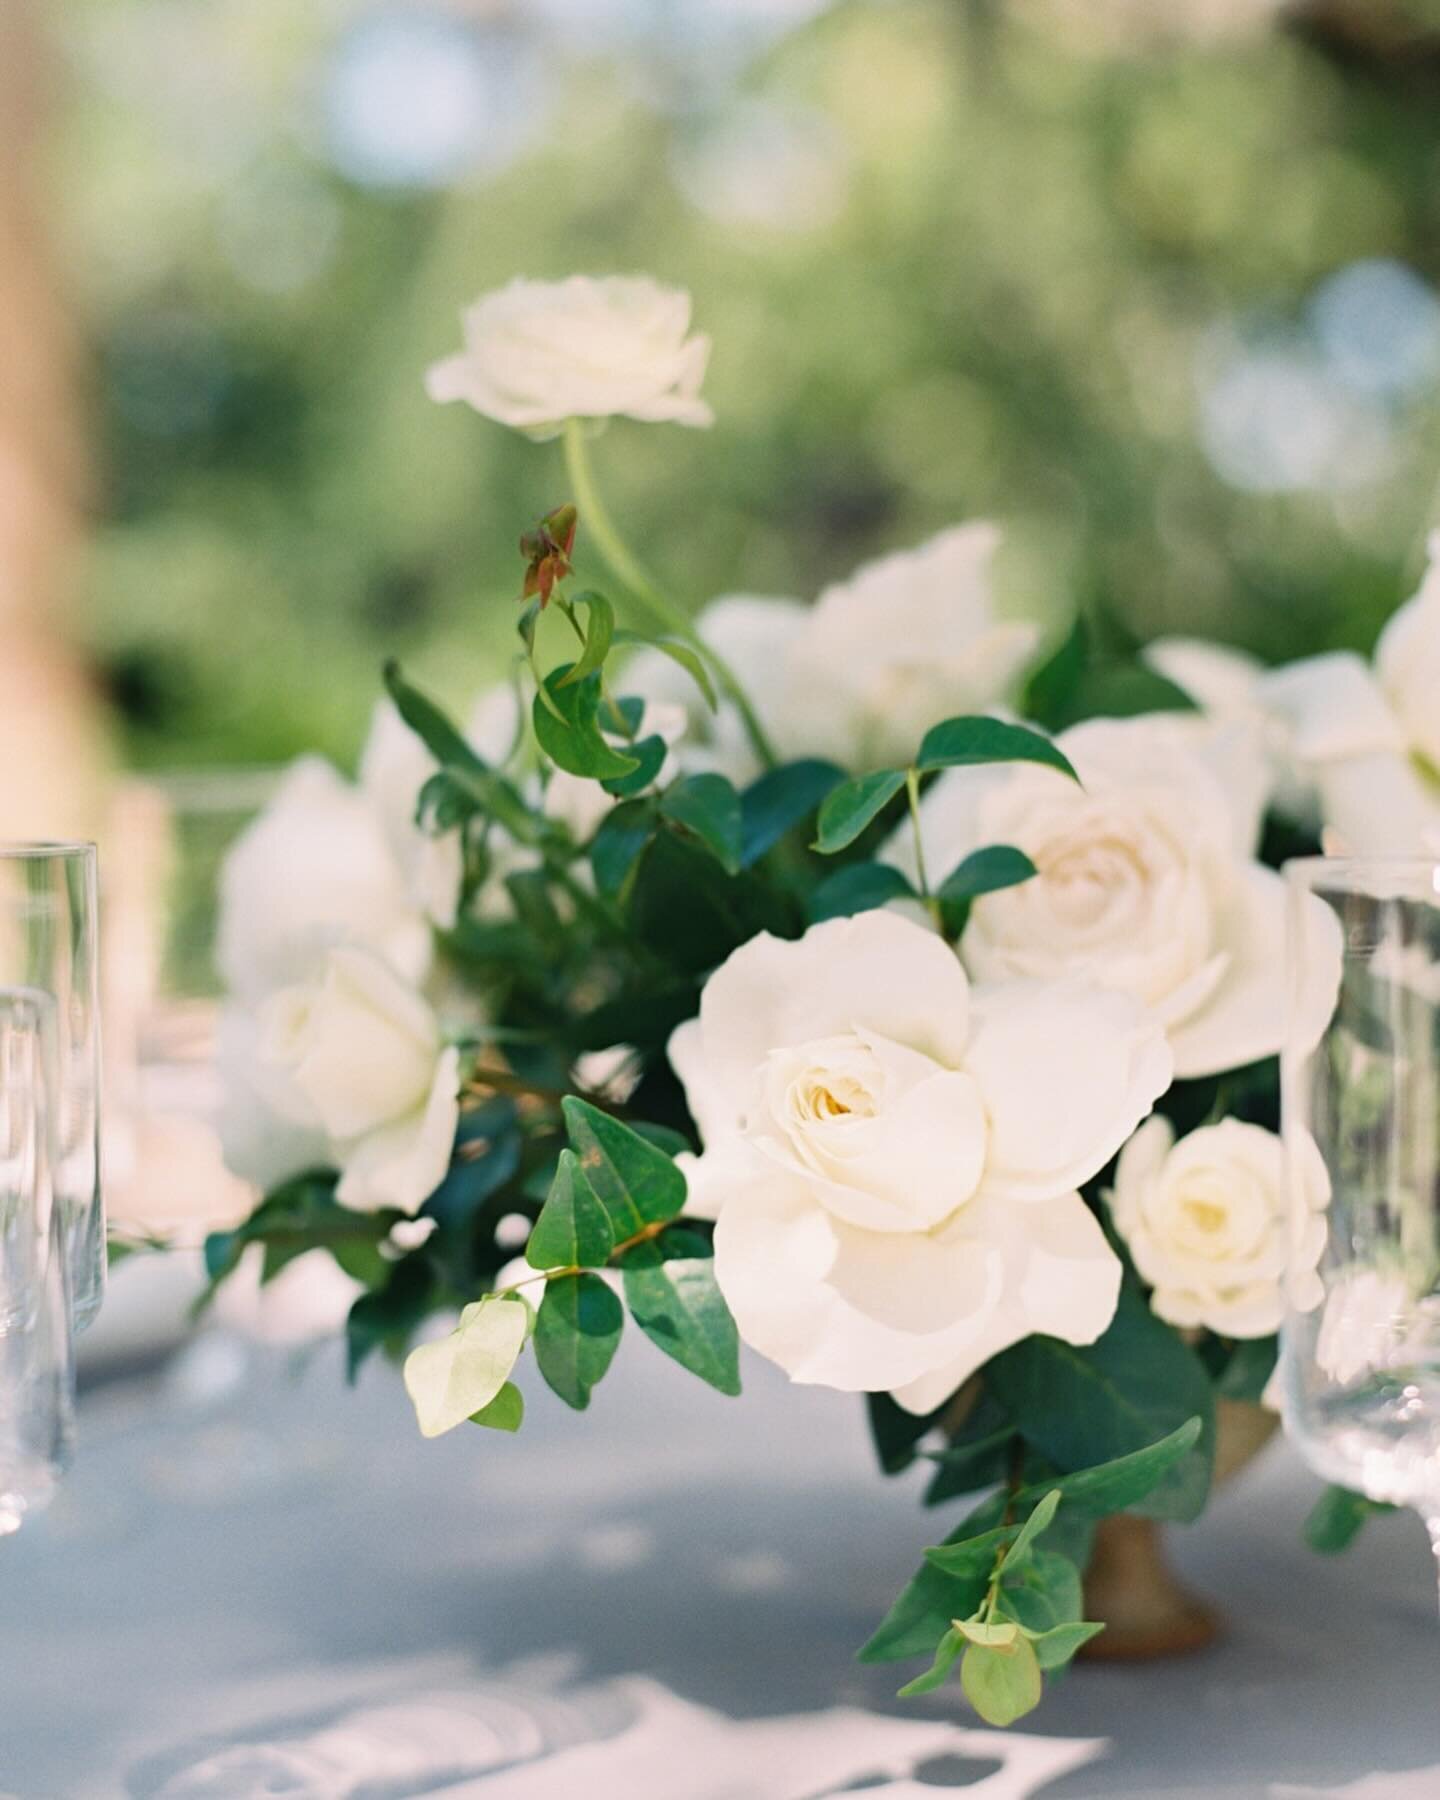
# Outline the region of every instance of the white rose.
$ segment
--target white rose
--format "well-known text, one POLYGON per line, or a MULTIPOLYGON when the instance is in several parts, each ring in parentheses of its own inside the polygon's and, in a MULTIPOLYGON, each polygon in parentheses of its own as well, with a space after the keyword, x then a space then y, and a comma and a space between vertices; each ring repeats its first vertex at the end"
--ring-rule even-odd
POLYGON ((217 962, 231 994, 253 1003, 277 987, 305 978, 327 948, 342 941, 358 944, 385 956, 406 979, 421 980, 432 957, 430 925, 415 901, 374 805, 321 758, 305 757, 290 767, 269 804, 236 839, 220 874, 217 962))
POLYGON ((1292 1208, 1281 1140, 1269 1130, 1231 1118, 1193 1131, 1177 1143, 1169 1121, 1154 1116, 1142 1125, 1120 1155, 1110 1203, 1114 1220, 1143 1279, 1153 1288, 1152 1307, 1158 1316, 1179 1327, 1205 1327, 1230 1338, 1264 1337, 1278 1329, 1291 1285, 1313 1267, 1323 1244, 1325 1188, 1316 1184, 1299 1222, 1292 1208))
POLYGON ((770 720, 780 749, 787 756, 817 755, 856 770, 909 762, 927 728, 952 715, 984 710, 1004 697, 1033 653, 1039 634, 1034 624, 998 620, 993 605, 989 566, 1000 540, 998 530, 988 523, 973 523, 942 532, 914 550, 895 553, 862 566, 847 581, 824 589, 787 657, 784 701, 770 720))
POLYGON ((1419 592, 1393 615, 1380 635, 1375 652, 1375 665, 1380 684, 1398 721, 1409 750, 1426 758, 1432 770, 1440 773, 1440 531, 1429 537, 1429 562, 1419 592))
POLYGON ((1162 1035, 1132 1001, 1070 984, 973 991, 955 955, 936 935, 891 914, 874 912, 817 925, 795 943, 760 935, 734 953, 705 985, 699 1016, 676 1031, 670 1053, 706 1142, 703 1156, 688 1166, 692 1212, 716 1218, 715 1271, 743 1338, 798 1380, 853 1391, 894 1391, 902 1406, 926 1413, 999 1350, 1038 1330, 1085 1344, 1106 1330, 1118 1299, 1120 1266, 1076 1188, 1101 1168, 1168 1084, 1172 1070, 1162 1035))
POLYGON ((714 415, 699 394, 711 349, 709 337, 690 333, 690 295, 644 278, 574 276, 557 284, 519 279, 477 300, 463 315, 464 349, 428 369, 425 387, 434 401, 464 401, 488 417, 541 439, 557 435, 570 418, 604 419, 617 415, 696 426, 710 426, 714 415))
MULTIPOLYGON (((999 620, 991 599, 990 564, 1000 536, 991 524, 974 523, 942 532, 922 545, 863 565, 846 581, 827 588, 809 610, 792 600, 734 596, 715 603, 697 619, 698 634, 730 662, 782 757, 823 757, 855 770, 908 762, 927 728, 949 716, 986 709, 1005 698, 1035 648, 1039 631, 1031 624, 999 620)), ((705 719, 696 701, 654 655, 636 659, 627 687, 657 698, 684 700, 690 707, 693 737, 712 766, 740 782, 760 773, 734 711, 724 705, 716 719, 705 719)))
POLYGON ((362 950, 340 947, 329 952, 313 980, 272 994, 260 1014, 259 1063, 283 1074, 323 1128, 343 1174, 336 1194, 342 1203, 366 1211, 391 1205, 413 1215, 439 1184, 449 1166, 458 1119, 458 1051, 444 1046, 433 1009, 381 959, 362 950))
MULTIPOLYGON (((1026 883, 975 900, 961 944, 967 967, 979 981, 1080 979, 1131 995, 1153 1009, 1169 1036, 1177 1076, 1187 1079, 1237 1067, 1278 1052, 1285 1027, 1284 882, 1244 846, 1246 822, 1221 784, 1164 715, 1090 721, 1057 737, 1084 785, 1036 764, 947 771, 925 796, 920 808, 927 869, 937 884, 972 850, 991 844, 1013 844, 1029 854, 1039 873, 1026 883)), ((1334 936, 1334 969, 1318 965, 1302 1019, 1328 1017, 1339 976, 1339 938, 1333 915, 1317 903, 1317 931, 1334 936)), ((886 856, 914 876, 914 853, 908 830, 894 836, 886 856)))
POLYGON ((1309 786, 1295 768, 1285 727, 1265 706, 1260 693, 1265 666, 1247 652, 1202 640, 1176 636, 1155 639, 1141 651, 1142 660, 1181 689, 1196 704, 1197 714, 1170 714, 1174 730, 1188 741, 1225 786, 1249 849, 1259 840, 1265 812, 1272 800, 1283 814, 1302 821, 1314 815, 1309 786))
POLYGON ((372 804, 416 907, 443 929, 454 927, 463 875, 463 855, 459 830, 434 835, 421 829, 416 819, 419 793, 439 766, 418 737, 404 722, 391 701, 385 699, 376 705, 359 768, 359 787, 372 804))

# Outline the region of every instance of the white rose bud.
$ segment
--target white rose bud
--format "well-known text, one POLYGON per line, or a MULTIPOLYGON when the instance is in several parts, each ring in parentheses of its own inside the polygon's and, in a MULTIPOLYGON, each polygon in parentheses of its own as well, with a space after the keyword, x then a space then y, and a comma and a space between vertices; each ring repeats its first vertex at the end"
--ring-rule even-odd
POLYGON ((414 1214, 439 1184, 449 1165, 458 1117, 458 1051, 444 1046, 433 1010, 378 957, 356 948, 339 948, 329 952, 314 980, 273 994, 261 1012, 260 1063, 284 1073, 324 1130, 343 1173, 336 1197, 361 1211, 390 1206, 414 1214))
POLYGON ((1177 1143, 1170 1122, 1155 1116, 1142 1125, 1120 1155, 1110 1200, 1114 1221, 1143 1279, 1153 1288, 1152 1307, 1158 1316, 1179 1327, 1205 1327, 1229 1338, 1266 1337, 1278 1328, 1289 1297, 1302 1290, 1323 1245, 1326 1190, 1318 1160, 1305 1202, 1297 1210, 1287 1184, 1282 1143, 1273 1132, 1232 1118, 1191 1132, 1177 1143))
POLYGON ((427 392, 436 402, 464 401, 484 415, 540 439, 556 436, 569 418, 603 420, 616 415, 695 426, 710 426, 714 415, 699 395, 711 346, 707 336, 690 333, 690 295, 644 278, 574 276, 556 284, 519 279, 479 299, 463 314, 464 350, 431 366, 426 377, 427 392))

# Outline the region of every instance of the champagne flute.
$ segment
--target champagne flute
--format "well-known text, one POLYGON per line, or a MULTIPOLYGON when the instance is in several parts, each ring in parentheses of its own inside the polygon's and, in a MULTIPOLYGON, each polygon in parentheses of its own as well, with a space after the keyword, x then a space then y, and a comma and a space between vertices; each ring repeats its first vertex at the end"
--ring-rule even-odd
POLYGON ((1291 1017, 1281 1069, 1287 1166, 1296 1226, 1299 1280, 1282 1333, 1282 1394, 1287 1429, 1312 1467, 1330 1481, 1421 1512, 1440 1562, 1440 859, 1314 859, 1287 864, 1290 899, 1288 940, 1291 1017), (1335 1002, 1323 1027, 1301 1000, 1327 971, 1335 1002), (1337 922, 1341 947, 1338 992, 1333 977, 1337 922))
POLYGON ((95 846, 81 842, 0 845, 0 989, 32 991, 49 997, 54 1007, 56 1069, 52 1100, 53 1163, 52 1188, 65 1255, 74 1329, 83 1329, 97 1314, 104 1294, 106 1259, 105 1223, 100 1186, 99 1139, 100 1057, 97 951, 97 883, 95 846))
POLYGON ((74 1439, 74 1371, 66 1237, 60 1211, 53 1203, 52 1180, 55 1140, 56 1019, 53 1001, 33 990, 0 988, 0 1536, 17 1530, 26 1517, 49 1503, 58 1478, 70 1461, 74 1439))

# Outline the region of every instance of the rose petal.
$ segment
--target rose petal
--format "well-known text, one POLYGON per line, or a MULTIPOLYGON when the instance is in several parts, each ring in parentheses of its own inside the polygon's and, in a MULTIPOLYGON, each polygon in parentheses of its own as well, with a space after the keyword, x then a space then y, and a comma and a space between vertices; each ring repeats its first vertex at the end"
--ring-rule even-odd
POLYGON ((1162 1031, 1152 1016, 1127 996, 1075 983, 1018 983, 974 989, 974 1031, 965 1066, 979 1083, 990 1124, 990 1142, 982 1192, 1027 1200, 1052 1198, 1080 1186, 1107 1163, 1170 1084, 1173 1062, 1162 1031))
POLYGON ((339 1151, 343 1172, 335 1194, 340 1203, 360 1212, 393 1207, 413 1216, 443 1181, 451 1161, 459 1118, 459 1050, 451 1046, 441 1054, 425 1107, 419 1112, 371 1133, 339 1151))

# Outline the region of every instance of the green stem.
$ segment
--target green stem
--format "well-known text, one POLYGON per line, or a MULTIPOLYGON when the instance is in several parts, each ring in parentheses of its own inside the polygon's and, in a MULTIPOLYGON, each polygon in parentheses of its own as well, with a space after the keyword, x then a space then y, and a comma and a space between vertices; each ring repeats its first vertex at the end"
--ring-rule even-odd
POLYGON ((743 686, 726 661, 700 637, 687 613, 663 593, 623 539, 601 500, 593 478, 582 422, 571 418, 565 425, 564 447, 567 470, 580 519, 614 574, 666 628, 696 648, 710 663, 725 694, 736 707, 754 751, 767 769, 777 766, 778 757, 743 686))
POLYGON ((919 770, 912 766, 906 769, 906 791, 912 826, 918 884, 921 897, 931 914, 938 929, 943 929, 941 902, 931 893, 926 869, 919 803, 919 770))

